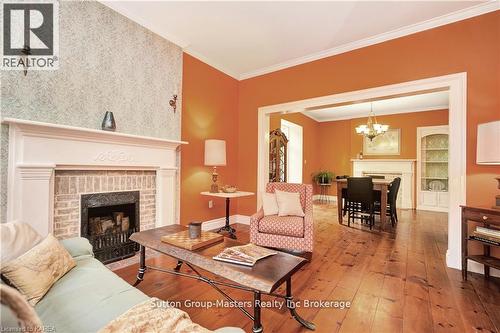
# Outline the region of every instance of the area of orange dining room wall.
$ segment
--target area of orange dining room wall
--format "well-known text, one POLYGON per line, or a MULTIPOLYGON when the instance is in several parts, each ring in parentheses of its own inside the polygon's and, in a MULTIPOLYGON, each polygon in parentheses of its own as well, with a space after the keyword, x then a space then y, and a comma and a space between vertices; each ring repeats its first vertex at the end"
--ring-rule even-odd
MULTIPOLYGON (((473 205, 491 205, 494 201, 494 195, 498 193, 493 176, 500 173, 500 166, 482 166, 475 163, 477 124, 500 119, 500 64, 498 60, 500 52, 500 10, 483 15, 385 42, 245 80, 239 82, 238 115, 238 152, 239 160, 253 161, 249 163, 240 163, 238 167, 238 184, 248 190, 256 190, 257 180, 257 111, 259 107, 310 98, 450 74, 462 72, 467 72, 467 154, 466 169, 467 203, 473 205)), ((239 203, 239 214, 251 215, 256 209, 256 198, 239 203)))
MULTIPOLYGON (((183 54, 183 90, 182 123, 182 139, 190 143, 181 147, 181 161, 180 214, 181 224, 186 224, 193 221, 205 221, 223 217, 225 213, 224 199, 201 197, 200 192, 210 190, 212 167, 204 166, 204 139, 221 139, 226 140, 226 150, 227 166, 218 168, 220 183, 238 185, 237 176, 238 161, 237 146, 237 117, 238 81, 230 77, 189 55, 183 54), (215 204, 214 208, 208 208, 208 200, 213 200, 215 204)), ((238 201, 232 201, 231 214, 236 214, 238 201)))

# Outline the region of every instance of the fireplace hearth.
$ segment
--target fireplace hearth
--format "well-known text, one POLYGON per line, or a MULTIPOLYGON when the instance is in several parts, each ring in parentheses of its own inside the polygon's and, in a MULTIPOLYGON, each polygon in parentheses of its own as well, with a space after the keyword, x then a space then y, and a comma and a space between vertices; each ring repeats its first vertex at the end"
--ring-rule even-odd
POLYGON ((133 256, 138 249, 138 245, 134 242, 129 240, 130 235, 135 232, 140 230, 140 216, 139 212, 140 202, 140 191, 127 191, 125 192, 115 192, 88 194, 81 195, 81 236, 89 239, 90 243, 93 245, 95 257, 103 263, 109 263, 133 256))

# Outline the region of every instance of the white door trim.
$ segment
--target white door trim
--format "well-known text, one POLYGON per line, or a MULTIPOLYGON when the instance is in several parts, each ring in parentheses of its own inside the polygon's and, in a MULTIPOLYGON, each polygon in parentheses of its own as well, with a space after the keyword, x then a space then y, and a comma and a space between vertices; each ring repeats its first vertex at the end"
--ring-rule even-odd
POLYGON ((287 127, 290 131, 287 135, 289 140, 287 148, 287 182, 296 183, 303 183, 303 128, 302 126, 287 120, 281 118, 281 128, 283 132, 283 127, 287 127), (293 154, 293 148, 298 143, 295 141, 299 141, 298 144, 300 147, 299 158, 293 154), (297 174, 299 179, 295 180, 290 176, 292 169, 298 167, 300 172, 294 172, 298 170, 296 169, 292 172, 297 174), (296 161, 291 162, 291 159, 296 161))
POLYGON ((268 150, 269 114, 282 112, 287 113, 301 112, 307 108, 318 107, 325 105, 355 101, 436 89, 448 89, 450 94, 449 99, 449 127, 450 133, 449 162, 450 166, 449 175, 449 208, 448 223, 448 248, 446 258, 448 267, 459 269, 461 265, 461 215, 459 206, 466 203, 466 132, 467 96, 467 74, 463 72, 448 75, 366 89, 342 93, 262 107, 258 108, 258 150, 257 169, 258 173, 257 180, 257 209, 261 204, 261 194, 264 190, 268 173, 268 150))

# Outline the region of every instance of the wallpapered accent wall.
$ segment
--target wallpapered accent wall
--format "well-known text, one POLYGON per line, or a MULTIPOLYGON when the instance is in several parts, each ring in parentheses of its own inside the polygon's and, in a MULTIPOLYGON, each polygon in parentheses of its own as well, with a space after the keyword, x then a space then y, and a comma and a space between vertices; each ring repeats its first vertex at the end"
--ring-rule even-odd
MULTIPOLYGON (((61 2, 59 20, 60 52, 60 68, 54 71, 29 71, 26 77, 22 71, 1 71, 1 105, 2 117, 10 117, 89 128, 99 129, 105 112, 112 111, 115 117, 118 132, 180 140, 182 60, 182 49, 109 8, 97 2, 61 2), (178 95, 178 111, 174 114, 168 102, 174 94, 178 95)), ((8 137, 8 127, 2 124, 1 157, 1 222, 5 222, 8 137)))

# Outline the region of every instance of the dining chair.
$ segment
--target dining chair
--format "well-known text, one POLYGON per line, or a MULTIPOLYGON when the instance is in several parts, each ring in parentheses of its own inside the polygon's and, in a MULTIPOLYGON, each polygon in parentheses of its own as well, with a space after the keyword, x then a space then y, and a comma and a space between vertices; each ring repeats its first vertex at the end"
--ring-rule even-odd
POLYGON ((347 180, 347 199, 348 221, 348 227, 350 224, 351 220, 358 219, 369 224, 371 230, 375 222, 374 217, 374 203, 373 180, 369 177, 349 177, 347 180))
MULTIPOLYGON (((342 188, 340 202, 341 202, 342 216, 345 216, 347 212, 347 188, 342 188)), ((346 179, 350 177, 347 175, 340 175, 335 177, 337 178, 335 179, 346 179)))
MULTIPOLYGON (((385 210, 386 215, 390 217, 393 228, 398 221, 397 210, 397 197, 399 190, 401 181, 401 177, 397 177, 390 183, 387 197, 387 206, 385 210)), ((375 200, 375 213, 380 215, 382 210, 380 206, 381 205, 379 196, 375 200)))

